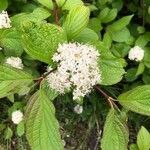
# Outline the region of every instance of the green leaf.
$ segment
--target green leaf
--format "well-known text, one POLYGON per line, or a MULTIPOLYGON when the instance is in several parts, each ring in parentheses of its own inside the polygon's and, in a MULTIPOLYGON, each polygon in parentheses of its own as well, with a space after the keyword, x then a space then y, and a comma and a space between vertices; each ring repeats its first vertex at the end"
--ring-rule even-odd
POLYGON ((136 80, 137 79, 136 72, 137 74, 137 69, 135 68, 129 68, 126 73, 125 76, 127 82, 132 82, 136 80))
POLYGON ((67 34, 68 39, 70 40, 74 38, 87 26, 89 19, 90 12, 88 7, 83 6, 79 6, 77 7, 76 7, 70 10, 64 23, 63 27, 65 30, 67 34))
POLYGON ((83 42, 84 43, 89 43, 94 41, 98 41, 99 37, 98 37, 97 33, 92 30, 88 28, 85 28, 84 30, 79 33, 79 35, 76 35, 78 36, 74 39, 77 41, 81 43, 83 42))
POLYGON ((26 85, 32 84, 31 83, 33 79, 33 77, 27 73, 21 70, 5 65, 0 65, 0 98, 10 95, 14 93, 17 93, 18 91, 18 89, 22 88, 26 85))
POLYGON ((6 140, 11 139, 12 135, 13 137, 13 132, 10 127, 7 127, 4 134, 6 140))
POLYGON ((98 17, 99 18, 102 23, 103 21, 107 16, 110 10, 107 6, 106 8, 103 9, 100 13, 98 17))
POLYGON ((117 8, 118 12, 119 11, 122 9, 124 2, 121 0, 116 0, 112 2, 112 6, 113 8, 117 8))
POLYGON ((4 52, 6 56, 21 56, 23 52, 23 47, 22 47, 20 34, 15 30, 17 29, 11 28, 9 29, 4 29, 0 30, 0 47, 4 47, 4 52))
POLYGON ((135 144, 131 144, 130 146, 130 150, 139 150, 137 145, 135 144))
POLYGON ((83 4, 82 0, 67 0, 64 4, 62 8, 64 10, 70 10, 78 6, 82 6, 83 4))
POLYGON ((12 17, 11 16, 12 25, 16 27, 18 31, 19 30, 22 30, 23 23, 24 25, 26 22, 30 22, 30 21, 32 22, 39 23, 43 21, 43 20, 47 18, 51 15, 49 11, 46 9, 40 7, 35 9, 34 10, 32 13, 21 13, 16 15, 12 17))
POLYGON ((144 86, 139 86, 125 93, 121 94, 118 98, 119 101, 122 106, 134 112, 141 113, 139 114, 148 115, 149 117, 150 113, 150 108, 149 110, 150 106, 150 85, 142 85, 144 86))
POLYGON ((101 146, 102 150, 126 150, 128 145, 128 137, 129 137, 127 128, 126 126, 119 117, 116 113, 115 110, 112 109, 107 116, 104 128, 103 136, 101 142, 101 146))
POLYGON ((145 28, 143 26, 139 26, 138 25, 137 30, 139 34, 143 34, 145 32, 145 28))
POLYGON ((66 0, 55 0, 58 6, 61 7, 66 3, 66 0))
POLYGON ((15 97, 14 99, 14 94, 10 94, 12 95, 8 95, 7 97, 10 102, 14 103, 15 97))
POLYGON ((53 4, 52 0, 38 0, 38 2, 42 4, 44 6, 51 10, 53 9, 53 4))
POLYGON ((89 20, 89 22, 88 27, 93 30, 97 33, 99 34, 99 33, 103 28, 101 24, 100 19, 96 18, 93 18, 89 20))
POLYGON ((110 32, 105 32, 104 36, 103 41, 107 47, 109 49, 111 46, 112 42, 112 38, 109 33, 110 32))
POLYGON ((138 134, 137 139, 137 144, 139 148, 139 150, 149 150, 150 148, 150 135, 148 131, 147 131, 145 127, 142 126, 138 134))
POLYGON ((99 16, 100 19, 102 23, 107 23, 112 21, 116 18, 117 14, 117 9, 113 9, 105 8, 106 9, 102 10, 99 16))
POLYGON ((144 71, 145 70, 145 66, 143 62, 140 62, 137 69, 136 76, 137 76, 141 75, 144 71))
POLYGON ((144 34, 139 36, 135 42, 135 45, 137 45, 143 48, 147 45, 146 44, 150 41, 150 32, 148 32, 144 33, 144 34))
POLYGON ((41 89, 35 93, 31 98, 28 103, 25 115, 26 125, 26 133, 27 139, 30 145, 33 150, 63 150, 62 142, 60 137, 59 130, 59 126, 57 121, 55 117, 55 109, 51 101, 47 96, 44 90, 42 89, 41 89))
POLYGON ((8 6, 8 0, 0 0, 0 11, 5 10, 8 6))
POLYGON ((113 32, 109 32, 111 30, 108 30, 108 31, 111 36, 112 39, 117 42, 125 42, 129 39, 130 35, 130 32, 129 31, 126 27, 118 31, 113 32))
POLYGON ((25 32, 23 35, 22 41, 23 41, 24 48, 28 55, 29 55, 35 59, 39 60, 46 63, 50 64, 54 61, 52 61, 52 57, 56 51, 59 43, 62 43, 66 41, 66 35, 62 28, 55 25, 54 25, 47 23, 43 23, 39 25, 37 25, 35 24, 27 27, 27 29, 25 26, 25 32))
POLYGON ((116 18, 117 14, 117 9, 111 9, 106 17, 103 21, 105 23, 111 22, 112 21, 116 18))
POLYGON ((17 125, 17 135, 21 137, 23 134, 24 136, 25 131, 24 122, 23 121, 21 122, 17 125))
POLYGON ((116 31, 120 31, 121 30, 129 24, 131 19, 132 19, 133 15, 129 15, 131 16, 127 16, 123 17, 120 19, 116 21, 112 24, 108 26, 108 29, 115 32, 116 31))
POLYGON ((100 52, 101 56, 99 62, 99 66, 101 71, 102 77, 102 83, 100 84, 105 85, 112 85, 117 83, 122 79, 123 75, 125 72, 123 68, 125 66, 125 62, 124 59, 120 58, 118 58, 114 56, 107 50, 103 50, 99 49, 101 50, 100 52))
POLYGON ((145 66, 149 68, 150 68, 150 48, 149 47, 145 47, 144 50, 144 60, 143 61, 145 66))
POLYGON ((124 43, 115 43, 117 44, 113 44, 111 50, 114 55, 115 56, 121 58, 119 57, 124 58, 127 54, 128 56, 128 53, 131 48, 130 46, 124 43))
POLYGON ((47 80, 43 80, 45 81, 42 81, 41 85, 41 89, 45 91, 45 93, 50 100, 54 100, 59 94, 56 90, 52 89, 49 87, 49 82, 48 84, 47 80))

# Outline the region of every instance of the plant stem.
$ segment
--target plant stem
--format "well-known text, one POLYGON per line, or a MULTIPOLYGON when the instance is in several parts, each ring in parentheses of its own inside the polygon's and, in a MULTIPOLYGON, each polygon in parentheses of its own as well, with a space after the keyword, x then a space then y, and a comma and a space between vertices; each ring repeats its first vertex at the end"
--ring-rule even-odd
POLYGON ((57 4, 55 0, 52 0, 54 4, 53 15, 54 15, 55 23, 59 26, 60 25, 59 20, 59 11, 60 11, 57 4))
POLYGON ((120 111, 118 107, 115 103, 114 101, 117 101, 111 97, 104 92, 99 86, 100 85, 96 85, 96 86, 93 87, 102 94, 107 100, 111 108, 114 109, 114 107, 118 110, 120 111))
POLYGON ((36 84, 40 84, 43 80, 44 79, 50 74, 56 70, 58 68, 55 68, 51 70, 50 71, 45 73, 40 77, 38 78, 36 84))

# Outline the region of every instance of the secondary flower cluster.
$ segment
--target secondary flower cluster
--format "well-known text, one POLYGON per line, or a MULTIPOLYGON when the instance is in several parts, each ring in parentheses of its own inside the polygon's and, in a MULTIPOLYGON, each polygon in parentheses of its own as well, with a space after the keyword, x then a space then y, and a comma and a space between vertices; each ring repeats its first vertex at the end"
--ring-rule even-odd
POLYGON ((136 47, 131 48, 129 52, 128 58, 131 60, 140 61, 144 58, 144 50, 140 47, 138 46, 134 46, 136 47))
POLYGON ((7 11, 2 11, 0 14, 0 29, 5 28, 9 28, 12 26, 10 24, 11 22, 8 16, 7 11))
POLYGON ((65 44, 60 44, 56 52, 53 57, 53 61, 58 63, 59 64, 57 70, 49 75, 47 78, 50 87, 61 93, 65 93, 66 90, 73 90, 73 99, 75 100, 81 98, 79 97, 83 97, 91 91, 92 87, 101 81, 101 76, 97 61, 98 61, 98 58, 100 55, 96 49, 93 46, 80 44, 78 43, 63 43, 65 44))
POLYGON ((23 67, 22 60, 18 57, 14 57, 10 56, 12 57, 7 58, 5 62, 5 63, 10 65, 15 68, 19 69, 23 69, 23 67))
POLYGON ((19 124, 23 119, 23 113, 19 110, 15 111, 12 113, 12 120, 14 124, 19 124))

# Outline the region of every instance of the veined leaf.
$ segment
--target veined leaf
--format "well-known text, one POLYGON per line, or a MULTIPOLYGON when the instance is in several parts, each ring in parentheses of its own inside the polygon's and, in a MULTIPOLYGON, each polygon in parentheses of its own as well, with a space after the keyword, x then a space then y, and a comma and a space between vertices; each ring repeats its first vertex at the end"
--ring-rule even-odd
POLYGON ((51 59, 53 55, 56 51, 59 43, 65 42, 66 40, 66 35, 62 29, 63 28, 58 27, 58 26, 47 23, 44 23, 39 25, 31 24, 31 26, 25 27, 25 32, 22 39, 25 50, 27 53, 28 54, 35 59, 36 59, 49 64, 52 63, 52 59, 51 59))
POLYGON ((22 120, 17 126, 17 135, 21 137, 23 135, 24 135, 25 130, 24 127, 24 122, 22 120))
POLYGON ((116 21, 112 24, 108 26, 108 30, 115 31, 113 32, 117 31, 120 31, 121 30, 129 24, 131 19, 132 19, 133 15, 129 15, 131 16, 127 16, 123 17, 120 19, 116 21))
MULTIPOLYGON (((116 41, 117 42, 124 42, 128 41, 129 37, 130 37, 130 33, 128 29, 126 27, 118 31, 113 32, 109 32, 109 33, 111 36, 112 40, 116 41)), ((109 31, 109 30, 108 29, 108 31, 109 31)))
POLYGON ((92 29, 92 31, 93 29, 96 33, 101 34, 99 33, 103 28, 101 24, 100 19, 96 18, 91 18, 89 21, 88 28, 92 29))
POLYGON ((134 112, 135 112, 146 115, 150 115, 150 85, 142 85, 144 86, 139 86, 125 93, 121 94, 118 98, 119 101, 122 106, 134 112))
POLYGON ((100 57, 99 61, 99 65, 101 72, 102 76, 102 80, 101 84, 104 85, 111 85, 115 84, 121 80, 123 76, 124 72, 125 73, 124 69, 125 63, 124 59, 120 58, 118 58, 112 55, 111 52, 106 49, 107 50, 102 50, 102 48, 98 46, 97 47, 100 51, 101 56, 100 57))
POLYGON ((143 48, 145 47, 150 40, 150 32, 147 32, 139 36, 135 42, 135 45, 137 45, 143 48))
POLYGON ((4 97, 17 92, 21 87, 22 89, 25 85, 29 85, 32 82, 33 78, 32 76, 25 72, 21 70, 5 65, 0 65, 0 98, 4 97))
POLYGON ((112 37, 111 37, 109 32, 106 32, 103 37, 103 41, 105 45, 106 45, 108 49, 111 47, 112 41, 112 37))
POLYGON ((83 5, 83 4, 82 0, 68 0, 66 1, 65 1, 64 5, 61 6, 63 6, 62 9, 65 10, 70 10, 77 6, 79 6, 83 5))
POLYGON ((84 29, 84 30, 79 33, 79 34, 75 39, 76 41, 85 43, 89 43, 94 41, 98 41, 99 38, 96 32, 91 29, 87 28, 84 29))
POLYGON ((63 26, 66 32, 67 32, 67 36, 69 40, 73 39, 75 37, 87 26, 89 19, 90 12, 88 7, 83 6, 79 6, 77 7, 76 7, 70 10, 68 15, 65 21, 63 26))
POLYGON ((10 56, 21 56, 21 55, 23 52, 23 47, 22 47, 20 34, 15 30, 17 29, 11 28, 9 29, 1 29, 0 32, 0 47, 4 47, 4 51, 5 55, 10 56))
POLYGON ((100 12, 99 17, 102 23, 106 23, 110 22, 116 18, 117 14, 117 9, 110 9, 106 7, 107 8, 105 8, 100 12))
POLYGON ((60 136, 59 132, 59 128, 58 123, 55 117, 55 110, 53 105, 51 101, 47 96, 44 90, 42 89, 41 89, 35 93, 31 98, 28 103, 25 115, 26 127, 26 135, 29 143, 32 149, 33 150, 63 150, 62 142, 60 136))
POLYGON ((4 133, 5 137, 6 140, 11 139, 12 135, 13 137, 13 132, 11 128, 9 127, 6 128, 4 133))
POLYGON ((47 18, 51 15, 49 11, 46 9, 40 7, 35 9, 34 10, 32 13, 20 13, 12 17, 11 16, 12 25, 16 27, 18 31, 19 30, 22 30, 23 23, 24 25, 25 23, 30 21, 32 22, 39 23, 43 21, 43 20, 47 18))
POLYGON ((38 0, 38 2, 42 4, 44 6, 52 10, 53 8, 53 4, 52 0, 38 0))
POLYGON ((128 140, 128 131, 126 126, 116 113, 115 110, 110 110, 109 114, 107 116, 104 128, 103 137, 101 142, 101 146, 102 150, 127 150, 128 140))
POLYGON ((137 144, 139 148, 139 150, 149 150, 150 148, 150 135, 148 131, 146 130, 147 129, 142 126, 138 134, 137 139, 137 144))

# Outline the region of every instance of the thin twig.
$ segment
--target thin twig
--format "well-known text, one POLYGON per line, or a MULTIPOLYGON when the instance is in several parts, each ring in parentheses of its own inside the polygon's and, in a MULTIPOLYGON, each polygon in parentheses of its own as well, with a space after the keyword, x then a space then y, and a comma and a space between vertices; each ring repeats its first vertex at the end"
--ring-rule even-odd
POLYGON ((98 119, 95 113, 96 124, 97 128, 97 136, 98 134, 97 138, 96 143, 94 147, 94 150, 97 150, 98 144, 100 140, 101 134, 101 132, 99 124, 98 119))
POLYGON ((102 131, 100 130, 99 130, 97 139, 96 143, 94 147, 94 150, 97 150, 98 146, 101 136, 102 131))
POLYGON ((102 90, 101 89, 97 84, 94 88, 100 92, 107 100, 110 106, 110 107, 114 109, 113 102, 112 104, 111 97, 109 96, 102 90))
POLYGON ((114 107, 119 111, 120 111, 118 107, 115 103, 114 101, 118 101, 116 100, 110 96, 105 93, 97 84, 96 86, 93 87, 100 92, 107 100, 111 108, 114 109, 114 107))
POLYGON ((45 73, 40 77, 38 78, 36 84, 40 84, 43 80, 44 79, 50 74, 56 70, 58 68, 55 68, 51 70, 50 71, 45 73))

